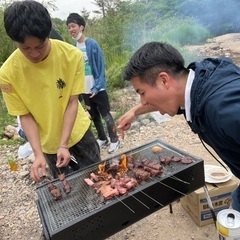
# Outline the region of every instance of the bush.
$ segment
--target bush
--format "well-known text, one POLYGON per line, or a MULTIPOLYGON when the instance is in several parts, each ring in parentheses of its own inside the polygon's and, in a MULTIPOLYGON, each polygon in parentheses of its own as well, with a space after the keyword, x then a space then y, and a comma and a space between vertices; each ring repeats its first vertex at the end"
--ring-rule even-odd
POLYGON ((120 53, 115 53, 112 51, 108 51, 110 52, 106 52, 105 56, 107 68, 106 73, 108 88, 108 92, 111 92, 117 89, 123 88, 125 85, 125 84, 122 78, 122 74, 124 70, 126 63, 130 56, 130 53, 125 51, 124 53, 124 51, 120 53))
MULTIPOLYGON (((0 52, 0 67, 3 63, 10 55, 16 48, 16 46, 14 42, 8 37, 5 30, 3 21, 0 21, 0 34, 1 38, 0 39, 0 47, 1 45, 0 52)), ((0 19, 3 19, 3 10, 4 9, 0 8, 0 19)))

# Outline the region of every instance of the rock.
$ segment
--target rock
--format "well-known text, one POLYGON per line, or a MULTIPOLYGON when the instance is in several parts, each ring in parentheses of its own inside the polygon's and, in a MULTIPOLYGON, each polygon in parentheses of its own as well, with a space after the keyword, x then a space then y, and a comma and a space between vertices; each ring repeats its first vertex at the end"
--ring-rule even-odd
POLYGON ((9 138, 13 138, 14 135, 17 135, 17 129, 13 126, 10 125, 6 126, 4 131, 4 135, 9 138))
POLYGON ((143 119, 141 122, 142 124, 146 126, 147 125, 150 123, 150 120, 146 118, 147 119, 143 119))
POLYGON ((29 171, 21 171, 20 173, 19 171, 19 175, 22 179, 23 178, 30 174, 29 171))

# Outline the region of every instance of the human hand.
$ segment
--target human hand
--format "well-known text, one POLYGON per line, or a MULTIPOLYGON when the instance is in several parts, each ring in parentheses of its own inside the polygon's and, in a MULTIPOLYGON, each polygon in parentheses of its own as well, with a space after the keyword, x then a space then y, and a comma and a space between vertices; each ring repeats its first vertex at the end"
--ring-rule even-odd
POLYGON ((130 130, 131 124, 135 116, 134 114, 129 111, 126 113, 121 117, 117 120, 118 126, 117 128, 120 130, 120 134, 122 139, 124 139, 124 131, 127 131, 129 128, 130 130))
POLYGON ((57 158, 56 167, 60 168, 62 167, 66 167, 69 163, 71 159, 71 156, 69 150, 66 148, 59 148, 57 152, 57 158))
POLYGON ((33 181, 38 182, 39 182, 43 179, 40 178, 43 176, 47 176, 46 167, 46 161, 44 156, 42 155, 37 157, 36 157, 31 167, 30 174, 31 177, 33 181))
POLYGON ((93 92, 89 93, 92 94, 88 97, 91 98, 92 98, 97 94, 93 92))

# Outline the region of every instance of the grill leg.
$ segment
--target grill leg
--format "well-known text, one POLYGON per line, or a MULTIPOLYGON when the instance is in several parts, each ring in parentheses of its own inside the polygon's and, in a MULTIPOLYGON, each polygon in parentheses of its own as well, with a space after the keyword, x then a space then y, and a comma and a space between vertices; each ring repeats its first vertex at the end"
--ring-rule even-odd
POLYGON ((172 204, 170 202, 169 207, 169 208, 171 215, 173 213, 172 204))

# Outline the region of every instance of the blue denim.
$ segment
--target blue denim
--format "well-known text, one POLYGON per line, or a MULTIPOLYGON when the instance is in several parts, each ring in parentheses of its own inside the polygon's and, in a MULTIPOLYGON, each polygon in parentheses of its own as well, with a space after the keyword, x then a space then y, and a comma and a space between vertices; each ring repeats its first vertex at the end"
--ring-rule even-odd
POLYGON ((28 140, 23 130, 21 128, 18 132, 19 136, 25 140, 25 141, 29 141, 28 140))
POLYGON ((240 186, 238 186, 232 193, 232 208, 235 210, 240 212, 240 186))

